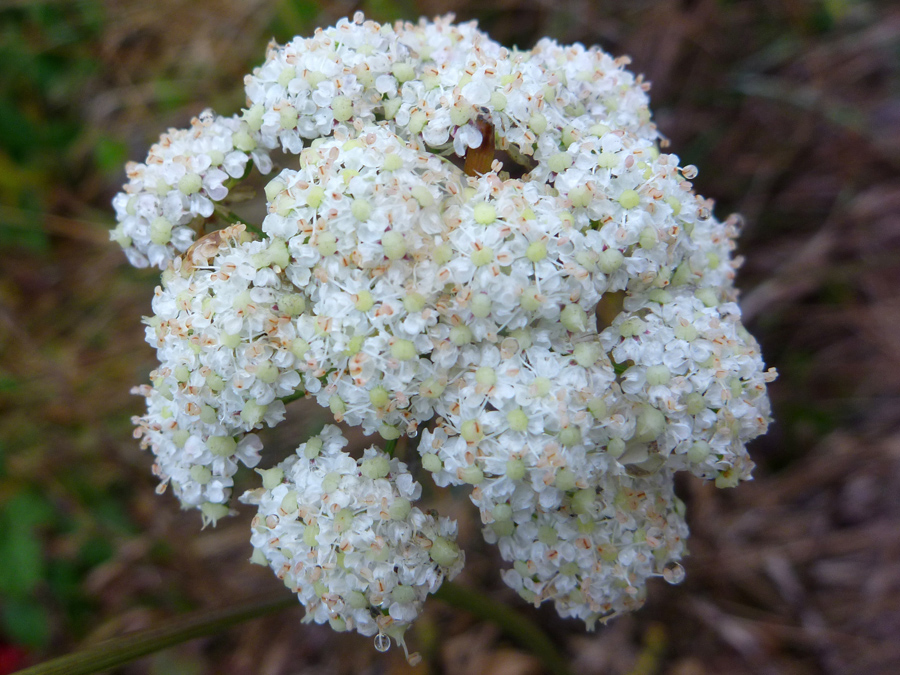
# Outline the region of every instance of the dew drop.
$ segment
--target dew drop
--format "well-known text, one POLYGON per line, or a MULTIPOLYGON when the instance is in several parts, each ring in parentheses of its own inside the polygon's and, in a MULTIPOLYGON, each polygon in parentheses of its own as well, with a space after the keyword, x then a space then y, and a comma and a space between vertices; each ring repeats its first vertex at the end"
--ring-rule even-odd
POLYGON ((391 645, 391 641, 389 637, 383 633, 379 633, 374 640, 374 646, 377 651, 382 652, 387 652, 391 645))
POLYGON ((701 207, 698 211, 698 216, 699 220, 703 221, 707 220, 711 217, 711 213, 709 209, 705 207, 701 207))
POLYGON ((682 174, 686 180, 691 180, 697 176, 699 172, 696 166, 692 165, 685 165, 681 170, 682 174))
POLYGON ((417 437, 418 433, 417 429, 413 429, 407 432, 407 434, 409 438, 413 439, 417 437))
POLYGON ((685 571, 682 565, 675 561, 671 561, 665 565, 662 574, 665 581, 670 584, 675 585, 679 584, 685 579, 685 571))

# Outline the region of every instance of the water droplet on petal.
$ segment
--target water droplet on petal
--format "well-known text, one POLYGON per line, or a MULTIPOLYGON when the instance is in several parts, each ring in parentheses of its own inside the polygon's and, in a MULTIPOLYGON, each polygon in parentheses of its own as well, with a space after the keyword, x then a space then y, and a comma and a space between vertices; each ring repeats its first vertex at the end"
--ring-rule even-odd
POLYGON ((662 576, 667 583, 674 585, 681 583, 684 579, 686 574, 682 565, 675 561, 671 561, 664 566, 662 576))
POLYGON ((417 437, 419 432, 415 429, 411 429, 407 434, 409 438, 413 439, 417 437))
POLYGON ((708 220, 711 217, 711 213, 709 209, 705 207, 701 207, 698 211, 698 219, 702 221, 708 220))
POLYGON ((391 645, 391 641, 389 637, 383 633, 379 633, 374 640, 374 645, 376 650, 380 652, 387 652, 391 645))

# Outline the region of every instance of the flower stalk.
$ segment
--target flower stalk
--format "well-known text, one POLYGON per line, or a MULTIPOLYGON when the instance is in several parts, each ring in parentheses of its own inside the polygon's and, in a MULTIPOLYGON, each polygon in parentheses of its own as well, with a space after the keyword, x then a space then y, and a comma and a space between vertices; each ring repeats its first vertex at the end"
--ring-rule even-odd
MULTIPOLYGON (((248 621, 298 606, 294 596, 282 591, 221 608, 201 610, 170 619, 157 627, 130 633, 106 640, 76 652, 19 671, 17 675, 89 675, 119 667, 138 659, 197 638, 211 636, 248 621)), ((557 675, 568 675, 569 671, 564 660, 548 637, 538 626, 508 607, 493 602, 473 591, 446 581, 434 596, 450 606, 465 611, 482 620, 493 623, 505 634, 538 657, 550 673, 557 675)))

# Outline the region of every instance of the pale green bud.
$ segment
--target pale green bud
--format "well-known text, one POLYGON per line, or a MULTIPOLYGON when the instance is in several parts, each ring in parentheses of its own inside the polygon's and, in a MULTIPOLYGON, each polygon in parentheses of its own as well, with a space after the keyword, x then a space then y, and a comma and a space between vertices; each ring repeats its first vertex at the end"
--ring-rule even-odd
POLYGON ((211 522, 214 527, 219 519, 228 515, 230 510, 228 506, 223 504, 216 504, 211 502, 207 502, 201 505, 201 510, 205 522, 211 522))
POLYGON ((546 117, 543 114, 536 112, 529 118, 528 125, 535 134, 540 135, 546 131, 548 124, 546 117))
POLYGON ((532 387, 537 397, 542 397, 548 395, 552 387, 552 382, 548 377, 538 376, 532 382, 532 387))
POLYGON ((162 245, 167 243, 171 240, 172 223, 164 217, 157 217, 150 223, 150 238, 152 243, 162 245))
POLYGON ((200 465, 193 465, 190 470, 190 476, 195 482, 201 485, 206 485, 211 479, 212 475, 211 471, 208 467, 200 465))
POLYGON ((506 461, 506 476, 511 480, 516 481, 521 480, 524 478, 526 471, 526 467, 524 461, 518 458, 514 458, 506 461))
POLYGON ((391 345, 391 355, 395 358, 401 361, 407 361, 416 358, 417 354, 414 344, 408 340, 397 338, 391 345))
POLYGON ((481 483, 484 479, 483 471, 476 465, 471 465, 461 469, 459 472, 460 479, 469 484, 476 485, 481 483))
POLYGON ((394 427, 390 426, 386 424, 381 424, 378 429, 378 431, 382 438, 386 440, 393 440, 398 439, 401 435, 401 431, 394 427))
POLYGON ((472 299, 470 307, 473 314, 476 318, 485 318, 491 313, 492 302, 490 296, 484 293, 479 293, 472 299))
POLYGON ((560 321, 571 333, 580 333, 586 330, 587 326, 587 315, 584 309, 573 303, 566 306, 562 311, 560 315, 560 321))
POLYGON ((541 525, 538 531, 538 541, 543 544, 549 547, 555 546, 559 540, 556 529, 549 525, 541 525))
POLYGON ((596 499, 596 495, 593 489, 585 489, 576 491, 572 498, 572 507, 575 513, 581 515, 587 515, 592 512, 596 499))
POLYGON ((642 411, 638 414, 637 424, 634 438, 638 441, 647 442, 654 440, 664 431, 666 423, 665 417, 662 412, 651 406, 644 406, 642 411))
POLYGON ((484 246, 480 248, 477 248, 471 253, 470 258, 476 267, 481 267, 488 264, 494 260, 494 253, 492 248, 488 246, 484 246))
MULTIPOLYGON (((286 185, 281 181, 276 179, 269 182, 264 189, 267 201, 271 202, 274 201, 277 196, 286 189, 286 185)), ((278 214, 282 216, 286 214, 278 214)))
POLYGON ((388 259, 395 260, 403 258, 407 252, 407 247, 406 242, 402 234, 392 230, 384 234, 382 238, 382 245, 385 255, 388 259))
POLYGON ((377 408, 384 408, 390 403, 390 396, 388 391, 382 386, 375 386, 369 393, 369 398, 372 405, 377 408))
POLYGON ((235 440, 229 436, 211 436, 206 443, 208 448, 214 455, 227 457, 233 455, 237 445, 235 440))
POLYGON ((303 540, 305 545, 311 548, 315 548, 317 545, 317 539, 320 529, 317 524, 306 525, 303 534, 303 540))
POLYGON ((322 203, 324 201, 325 193, 322 187, 314 185, 307 190, 305 197, 307 205, 316 210, 322 203))
POLYGON ((264 105, 259 104, 255 104, 248 109, 244 110, 242 116, 242 120, 246 123, 248 128, 253 131, 257 131, 260 129, 265 111, 264 105))
POLYGON ((607 445, 607 453, 615 459, 621 458, 624 454, 626 449, 626 445, 623 439, 619 438, 611 438, 607 445))
POLYGON ((371 479, 384 478, 390 473, 390 462, 385 456, 377 456, 363 461, 360 470, 363 475, 371 479))
POLYGON ((280 110, 280 124, 282 128, 286 130, 293 129, 296 127, 298 119, 298 113, 297 109, 290 105, 283 105, 280 110))
POLYGON ((317 234, 317 251, 324 257, 332 256, 337 250, 336 236, 331 231, 322 231, 317 234))
POLYGON ((616 249, 609 248, 601 252, 598 257, 598 268, 605 274, 610 275, 617 271, 621 266, 624 260, 624 255, 616 249))
POLYGON ((530 244, 526 250, 526 257, 532 262, 536 263, 546 258, 547 254, 547 249, 546 244, 542 241, 535 241, 530 244))
POLYGON ((474 338, 471 329, 464 325, 459 325, 452 328, 450 332, 450 339, 453 344, 460 346, 471 343, 474 338))
POLYGON ((700 394, 695 392, 687 395, 685 398, 686 407, 688 414, 695 415, 699 414, 704 411, 707 407, 704 397, 700 394))
POLYGON ((343 415, 346 411, 346 405, 339 395, 333 394, 329 399, 329 408, 334 415, 337 416, 343 415))
POLYGON ((433 473, 441 471, 443 467, 441 460, 436 454, 429 453, 422 455, 422 466, 429 472, 433 473))
POLYGON ((403 161, 401 157, 395 153, 390 153, 385 156, 384 164, 383 167, 385 171, 394 171, 402 167, 403 161))
POLYGON ((443 243, 434 248, 432 256, 436 265, 443 265, 450 261, 453 257, 453 249, 449 244, 443 243))
POLYGON ((434 198, 428 188, 423 185, 418 185, 413 187, 411 193, 418 203, 420 207, 425 208, 432 206, 434 203, 434 198))
POLYGON ((566 152, 560 152, 551 156, 548 160, 547 166, 553 173, 561 173, 573 165, 573 156, 566 152))
POLYGON ((391 505, 388 510, 389 515, 392 520, 405 520, 411 511, 411 504, 409 500, 402 498, 397 498, 391 505))
POLYGON ((323 447, 323 440, 319 437, 316 436, 309 439, 305 445, 304 456, 308 459, 315 459, 321 451, 323 447))
POLYGON ((482 366, 477 369, 475 373, 476 382, 480 385, 488 387, 494 386, 497 382, 497 376, 496 372, 492 367, 482 366))
POLYGON ((639 238, 639 244, 642 249, 650 249, 657 245, 658 241, 658 234, 655 228, 651 227, 645 227, 641 232, 639 238))
POLYGON ((432 560, 436 563, 444 567, 452 566, 460 556, 459 547, 454 543, 442 537, 435 537, 432 544, 429 554, 432 560))
POLYGON ((710 288, 702 288, 695 291, 695 296, 707 307, 715 307, 718 303, 718 298, 715 292, 710 288))
POLYGON ((261 422, 267 410, 267 406, 261 405, 252 400, 246 402, 241 413, 241 419, 249 426, 254 427, 261 422))
POLYGON ((178 187, 180 191, 186 195, 191 195, 199 192, 202 186, 202 179, 198 174, 189 172, 180 178, 178 182, 178 187))
POLYGON ((663 365, 655 365, 647 368, 646 375, 647 382, 651 386, 665 385, 671 380, 671 374, 668 368, 663 365))
POLYGON ((346 96, 337 96, 332 101, 332 107, 334 119, 339 122, 343 122, 349 120, 353 115, 353 108, 351 99, 346 96))
POLYGON ((383 102, 385 120, 386 119, 393 119, 401 107, 402 105, 402 98, 396 97, 383 102))
POLYGON ((420 394, 426 398, 438 398, 442 394, 446 387, 446 384, 434 378, 429 378, 424 381, 420 387, 420 394))
POLYGON ((295 338, 290 345, 290 350, 293 355, 299 359, 303 359, 310 348, 309 343, 305 340, 301 338, 295 338))
POLYGON ((460 429, 461 436, 468 442, 473 443, 483 439, 483 433, 477 420, 468 420, 463 422, 460 429))
POLYGON ((279 373, 279 369, 274 364, 269 361, 265 361, 257 366, 256 377, 261 381, 268 384, 272 384, 278 379, 279 373))
POLYGON ((272 490, 282 483, 284 473, 282 469, 278 467, 274 467, 269 469, 256 469, 256 471, 262 478, 263 487, 267 490, 272 490))
POLYGON ((530 286, 524 290, 519 299, 520 306, 525 310, 533 312, 538 310, 542 303, 539 291, 535 286, 530 286))
POLYGON ((527 414, 520 408, 516 408, 507 413, 507 419, 510 429, 517 432, 523 432, 527 430, 529 422, 527 414))
POLYGON ((589 401, 587 406, 589 411, 595 419, 599 419, 606 418, 608 411, 608 407, 603 398, 595 397, 589 401))
POLYGON ((560 490, 566 492, 572 491, 576 485, 576 477, 574 472, 567 468, 559 468, 556 473, 554 483, 555 487, 560 490))
POLYGON ((296 316, 303 313, 306 307, 306 303, 305 299, 302 295, 295 293, 288 293, 280 298, 278 302, 278 307, 289 316, 296 316))
POLYGON ((564 428, 560 431, 558 436, 561 444, 566 447, 571 447, 580 444, 582 440, 582 436, 580 428, 576 426, 569 426, 564 428))
POLYGON ((712 450, 710 445, 705 441, 700 440, 692 444, 687 453, 687 457, 690 462, 694 464, 698 464, 704 461, 710 454, 712 450))
POLYGON ((356 219, 361 222, 367 221, 371 214, 371 205, 366 199, 358 198, 351 203, 351 212, 356 219))
POLYGON ((591 341, 590 343, 580 343, 576 344, 573 352, 573 356, 576 362, 582 367, 587 368, 594 365, 600 357, 600 345, 591 341))

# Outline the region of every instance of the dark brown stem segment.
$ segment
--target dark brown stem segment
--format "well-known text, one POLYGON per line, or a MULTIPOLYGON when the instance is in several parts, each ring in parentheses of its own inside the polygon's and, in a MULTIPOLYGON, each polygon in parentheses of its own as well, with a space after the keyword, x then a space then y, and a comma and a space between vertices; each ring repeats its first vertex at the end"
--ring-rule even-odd
POLYGON ((482 133, 482 144, 477 148, 470 148, 466 151, 464 170, 467 176, 478 176, 489 172, 494 158, 495 147, 494 142, 494 128, 491 122, 487 118, 480 116, 475 121, 477 129, 482 133))

